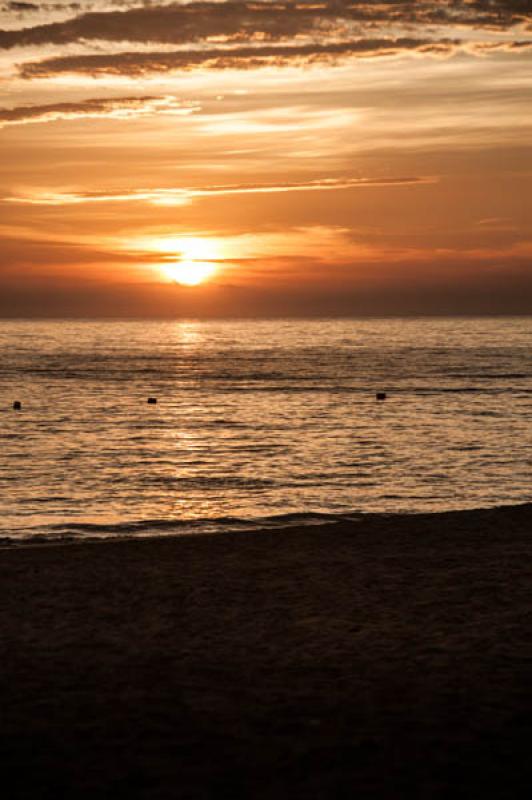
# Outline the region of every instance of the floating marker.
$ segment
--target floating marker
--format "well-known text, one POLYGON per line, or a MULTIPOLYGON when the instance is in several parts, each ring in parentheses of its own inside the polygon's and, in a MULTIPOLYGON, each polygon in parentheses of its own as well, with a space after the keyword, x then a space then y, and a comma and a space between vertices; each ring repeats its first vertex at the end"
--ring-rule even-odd
POLYGON ((385 400, 387 396, 385 392, 380 392, 376 393, 376 399, 380 401, 381 401, 385 400))
POLYGON ((150 404, 157 404, 157 398, 153 397, 149 397, 147 400, 147 403, 150 404))
POLYGON ((20 401, 14 401, 13 404, 13 409, 16 410, 20 410, 22 409, 22 405, 20 401))

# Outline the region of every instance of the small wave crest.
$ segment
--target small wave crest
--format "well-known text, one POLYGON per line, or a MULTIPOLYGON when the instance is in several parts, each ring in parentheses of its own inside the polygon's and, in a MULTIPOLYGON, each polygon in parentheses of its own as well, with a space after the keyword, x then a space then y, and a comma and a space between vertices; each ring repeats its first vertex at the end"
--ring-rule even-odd
POLYGON ((309 526, 325 525, 345 521, 354 521, 361 518, 364 514, 307 513, 290 513, 260 517, 244 518, 230 516, 213 518, 183 519, 151 519, 108 523, 100 522, 58 523, 28 530, 26 534, 20 532, 16 537, 5 536, 0 538, 0 546, 15 544, 21 545, 66 542, 75 542, 106 539, 113 540, 121 538, 147 538, 151 537, 196 535, 243 531, 253 532, 296 527, 300 525, 309 526))

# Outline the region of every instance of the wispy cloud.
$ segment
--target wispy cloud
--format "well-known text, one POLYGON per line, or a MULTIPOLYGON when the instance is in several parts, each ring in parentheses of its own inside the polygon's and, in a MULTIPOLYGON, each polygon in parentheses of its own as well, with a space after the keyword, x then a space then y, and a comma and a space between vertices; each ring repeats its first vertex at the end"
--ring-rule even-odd
POLYGON ((77 102, 64 102, 42 105, 28 105, 11 108, 0 108, 0 128, 9 125, 32 123, 43 123, 60 120, 100 117, 123 119, 154 114, 173 115, 187 115, 199 110, 200 106, 190 103, 181 101, 173 96, 142 96, 134 97, 96 98, 88 99, 77 102))
POLYGON ((487 54, 491 52, 516 52, 528 50, 532 48, 532 39, 528 40, 525 39, 521 40, 504 41, 492 42, 474 42, 468 45, 467 49, 475 54, 487 54))
POLYGON ((98 54, 63 56, 25 63, 20 66, 20 75, 25 79, 49 77, 65 73, 79 73, 93 76, 106 75, 119 75, 133 77, 151 73, 162 73, 180 70, 185 71, 197 67, 220 70, 225 69, 252 69, 264 66, 277 67, 307 63, 330 63, 346 57, 377 57, 410 52, 437 55, 450 55, 461 45, 460 39, 436 39, 403 37, 398 38, 360 39, 322 44, 317 42, 304 44, 254 46, 184 50, 169 52, 124 52, 109 54, 98 54))
POLYGON ((2 202, 42 206, 56 206, 86 203, 107 203, 142 202, 160 206, 185 205, 198 198, 204 197, 246 194, 279 193, 309 191, 325 191, 386 186, 408 186, 435 183, 438 178, 431 176, 400 176, 398 177, 366 178, 355 177, 323 178, 303 182, 240 184, 187 188, 157 188, 118 192, 76 192, 30 191, 0 198, 2 202))

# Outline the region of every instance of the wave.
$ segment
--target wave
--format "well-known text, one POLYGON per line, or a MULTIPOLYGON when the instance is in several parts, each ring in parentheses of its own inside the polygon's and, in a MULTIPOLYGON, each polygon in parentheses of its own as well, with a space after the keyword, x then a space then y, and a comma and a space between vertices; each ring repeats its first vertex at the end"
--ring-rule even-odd
POLYGON ((188 489, 205 488, 210 489, 219 488, 264 489, 273 487, 279 485, 276 481, 269 479, 248 478, 235 476, 196 476, 192 477, 166 476, 153 475, 149 476, 142 480, 142 484, 169 486, 175 485, 182 489, 188 489))
POLYGON ((280 529, 302 525, 309 526, 332 524, 344 521, 356 521, 364 517, 364 513, 319 513, 296 512, 276 515, 248 518, 243 518, 230 516, 211 518, 183 519, 148 519, 109 523, 91 522, 53 523, 30 529, 15 536, 0 536, 0 544, 32 544, 88 541, 92 540, 170 536, 195 535, 242 531, 255 531, 280 529))
POLYGON ((421 512, 400 511, 392 513, 384 512, 364 512, 356 511, 340 513, 298 512, 244 519, 231 516, 190 520, 151 519, 116 523, 91 523, 53 524, 16 537, 0 536, 0 546, 19 546, 47 544, 93 542, 105 540, 113 541, 142 538, 215 534, 235 532, 257 533, 288 528, 333 525, 339 523, 361 523, 366 519, 377 518, 383 520, 401 516, 423 517, 427 515, 442 514, 448 515, 514 513, 529 515, 532 511, 532 501, 510 502, 479 507, 421 512))
POLYGON ((531 373, 516 372, 500 373, 459 373, 447 372, 444 376, 452 378, 472 380, 517 379, 519 380, 531 377, 531 373))

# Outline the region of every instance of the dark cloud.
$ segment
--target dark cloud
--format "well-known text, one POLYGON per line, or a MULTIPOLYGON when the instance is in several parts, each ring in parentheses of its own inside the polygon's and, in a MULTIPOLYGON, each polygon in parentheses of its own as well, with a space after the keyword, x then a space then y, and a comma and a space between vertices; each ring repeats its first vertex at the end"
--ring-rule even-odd
POLYGON ((471 45, 471 49, 475 52, 480 53, 484 53, 500 51, 505 52, 523 51, 532 48, 532 40, 515 40, 513 41, 487 42, 478 42, 471 45))
POLYGON ((34 3, 20 2, 9 2, 4 8, 8 11, 38 11, 40 7, 34 3))
POLYGON ((1 10, 8 12, 15 12, 19 14, 26 13, 47 12, 51 11, 70 12, 77 12, 81 10, 81 4, 77 2, 67 3, 43 3, 21 2, 9 2, 2 6, 1 10))
POLYGON ((34 122, 44 122, 62 119, 70 119, 108 115, 123 116, 138 115, 152 111, 180 112, 193 110, 191 105, 182 103, 174 97, 139 96, 134 97, 96 98, 88 99, 77 102, 61 102, 52 104, 19 106, 12 108, 0 108, 0 128, 6 125, 34 122))
POLYGON ((460 40, 444 39, 437 41, 430 39, 402 37, 395 39, 363 39, 325 44, 247 46, 232 48, 214 48, 207 50, 193 50, 169 52, 126 52, 114 54, 69 56, 46 59, 39 62, 29 62, 20 66, 20 75, 25 78, 40 78, 65 73, 79 73, 92 75, 109 74, 136 76, 152 72, 165 72, 190 69, 199 66, 216 69, 247 69, 263 66, 283 66, 291 63, 333 61, 340 56, 357 56, 374 57, 412 51, 437 54, 450 54, 460 44, 460 40))
POLYGON ((337 35, 356 25, 446 25, 486 26, 504 29, 530 18, 530 3, 519 0, 475 0, 427 0, 419 2, 375 1, 330 0, 324 3, 233 2, 207 2, 200 0, 186 4, 176 3, 123 10, 84 13, 67 20, 18 29, 0 31, 0 48, 7 49, 15 47, 95 41, 176 44, 199 42, 213 36, 249 41, 257 37, 274 41, 299 35, 332 33, 337 35))
POLYGON ((211 36, 220 36, 248 39, 259 35, 273 40, 312 31, 327 17, 334 18, 329 8, 321 10, 310 7, 290 5, 285 8, 273 3, 261 3, 254 5, 236 2, 217 3, 209 2, 195 2, 186 5, 176 4, 159 7, 135 8, 127 11, 93 12, 80 15, 69 20, 10 31, 0 31, 0 48, 7 49, 18 46, 49 44, 62 44, 92 40, 120 42, 124 41, 141 43, 178 44, 199 41, 211 36))
POLYGON ((449 38, 449 28, 477 27, 504 30, 530 19, 531 3, 519 0, 421 0, 417 2, 364 0, 328 0, 324 2, 249 2, 199 0, 187 4, 147 5, 103 11, 90 11, 64 20, 11 30, 0 30, 0 50, 28 46, 104 43, 129 43, 143 48, 110 53, 105 51, 68 54, 23 64, 19 74, 28 78, 74 72, 93 75, 110 74, 133 76, 148 73, 191 69, 198 66, 217 69, 231 68, 242 69, 271 65, 280 66, 298 62, 331 61, 348 56, 375 56, 413 51, 437 55, 451 54, 460 45, 478 53, 492 49, 518 50, 529 46, 526 39, 485 43, 466 36, 461 41, 449 38), (184 49, 164 51, 153 46, 178 45, 184 49))

